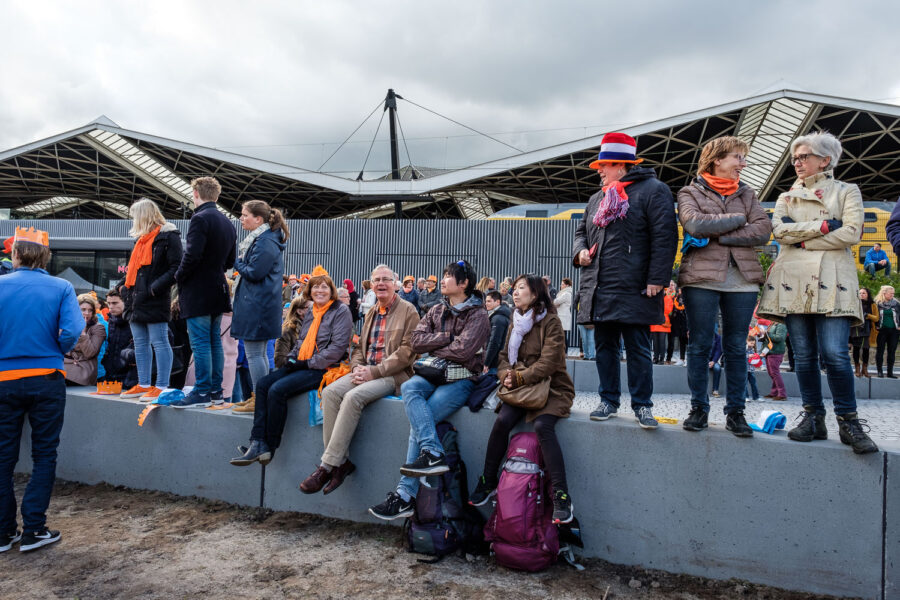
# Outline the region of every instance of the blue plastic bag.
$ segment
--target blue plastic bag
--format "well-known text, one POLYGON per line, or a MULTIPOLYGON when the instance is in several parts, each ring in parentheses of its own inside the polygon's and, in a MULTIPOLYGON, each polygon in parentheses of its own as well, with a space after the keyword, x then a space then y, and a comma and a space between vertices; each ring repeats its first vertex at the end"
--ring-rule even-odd
POLYGON ((318 390, 312 390, 308 392, 308 400, 310 408, 309 413, 309 426, 314 427, 323 424, 323 413, 321 405, 321 399, 318 394, 318 390))

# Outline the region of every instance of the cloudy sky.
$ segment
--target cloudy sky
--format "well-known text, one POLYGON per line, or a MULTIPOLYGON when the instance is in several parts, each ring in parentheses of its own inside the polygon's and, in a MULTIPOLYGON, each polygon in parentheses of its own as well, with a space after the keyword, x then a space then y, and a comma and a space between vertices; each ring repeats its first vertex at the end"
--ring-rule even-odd
MULTIPOLYGON (((757 0, 750 2, 649 1, 642 3, 520 0, 348 2, 342 0, 274 2, 135 2, 3 0, 0 6, 0 37, 5 52, 0 67, 0 150, 81 126, 103 113, 125 128, 316 169, 383 99, 389 86, 407 99, 526 150, 722 103, 781 87, 900 104, 900 3, 838 0, 787 2, 757 0)), ((400 102, 400 119, 414 164, 443 168, 459 167, 514 153, 510 148, 479 136, 408 103, 400 102)), ((380 109, 323 169, 354 176, 361 168, 380 117, 380 109)), ((385 120, 366 167, 370 174, 389 167, 385 120)))

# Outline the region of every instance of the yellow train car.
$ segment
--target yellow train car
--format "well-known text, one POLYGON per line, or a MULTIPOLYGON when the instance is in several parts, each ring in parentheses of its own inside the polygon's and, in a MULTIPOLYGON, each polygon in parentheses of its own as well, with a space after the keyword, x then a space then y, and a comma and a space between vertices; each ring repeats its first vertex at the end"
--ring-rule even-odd
MULTIPOLYGON (((866 252, 872 248, 875 243, 879 243, 888 256, 895 272, 898 267, 897 257, 887 239, 885 228, 893 208, 893 202, 864 202, 864 229, 860 243, 854 246, 852 250, 859 270, 863 269, 866 252)), ((527 204, 514 206, 497 212, 488 219, 495 220, 508 220, 512 219, 533 220, 577 220, 582 219, 586 203, 567 203, 555 205, 527 204)), ((773 240, 761 250, 776 257, 780 246, 773 240)), ((683 232, 679 223, 679 244, 675 262, 680 264, 681 256, 680 250, 683 232)), ((770 220, 775 206, 767 203, 764 208, 770 220)))

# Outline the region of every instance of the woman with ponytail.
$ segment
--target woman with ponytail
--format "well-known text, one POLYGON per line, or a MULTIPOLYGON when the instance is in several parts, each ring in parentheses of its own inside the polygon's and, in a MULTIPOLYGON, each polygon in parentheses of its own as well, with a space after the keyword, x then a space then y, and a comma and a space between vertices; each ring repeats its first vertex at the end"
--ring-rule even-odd
POLYGON ((754 246, 766 244, 771 236, 772 226, 753 189, 739 178, 747 162, 748 145, 738 137, 724 136, 710 141, 701 150, 697 178, 678 192, 678 216, 685 234, 678 284, 682 289, 690 339, 687 352, 688 385, 691 391, 691 411, 683 425, 686 430, 699 431, 707 427, 707 418, 710 407, 707 392, 709 370, 708 365, 717 313, 722 313, 722 340, 727 387, 725 408, 726 428, 738 437, 752 437, 752 431, 744 417, 744 388, 747 375, 745 340, 760 288, 765 279, 754 246))
MULTIPOLYGON (((266 351, 268 340, 277 339, 281 334, 282 310, 282 285, 284 269, 283 254, 289 234, 288 227, 280 210, 272 208, 265 201, 251 200, 243 204, 240 220, 243 230, 250 232, 240 243, 234 268, 238 274, 235 281, 234 312, 231 329, 232 337, 243 340, 251 378, 254 390, 261 379, 269 373, 269 364, 266 351)), ((248 408, 254 401, 253 396, 242 404, 248 408)))

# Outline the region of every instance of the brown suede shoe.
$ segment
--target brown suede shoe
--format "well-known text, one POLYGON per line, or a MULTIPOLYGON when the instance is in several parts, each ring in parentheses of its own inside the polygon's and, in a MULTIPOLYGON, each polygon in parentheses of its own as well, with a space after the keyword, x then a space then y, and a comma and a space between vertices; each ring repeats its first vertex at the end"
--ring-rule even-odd
POLYGON ((323 494, 327 495, 336 490, 343 482, 346 476, 350 475, 355 469, 355 465, 347 459, 342 465, 332 470, 331 479, 325 487, 324 486, 323 494))
POLYGON ((316 469, 313 473, 306 478, 299 486, 301 492, 307 494, 311 494, 319 492, 325 484, 331 480, 336 469, 329 471, 320 465, 316 469))

